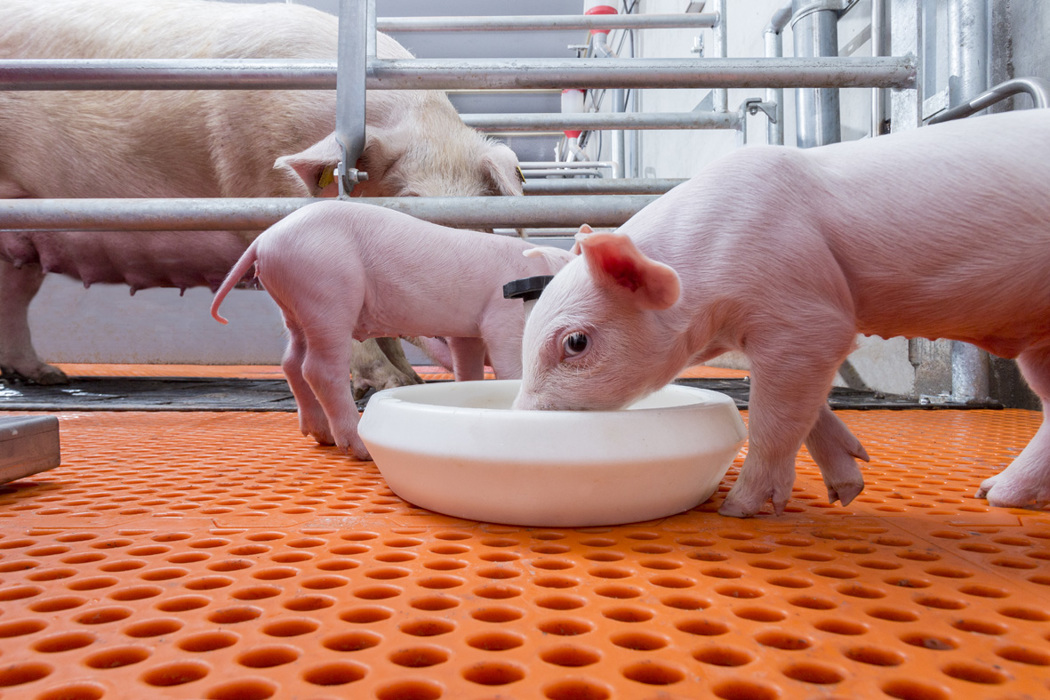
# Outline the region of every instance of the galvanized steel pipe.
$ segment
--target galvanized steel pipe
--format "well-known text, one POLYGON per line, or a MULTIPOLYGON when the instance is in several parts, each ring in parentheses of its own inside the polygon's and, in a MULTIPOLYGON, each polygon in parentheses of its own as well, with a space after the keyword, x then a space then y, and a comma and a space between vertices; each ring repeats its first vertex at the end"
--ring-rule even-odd
MULTIPOLYGON (((887 0, 872 0, 871 17, 871 40, 873 56, 884 56, 890 54, 890 36, 887 0)), ((873 137, 889 132, 887 112, 887 96, 884 88, 873 88, 872 95, 872 112, 871 135, 873 137)))
MULTIPOLYGON (((770 58, 778 58, 783 56, 783 37, 782 33, 792 17, 792 0, 786 0, 785 4, 780 7, 773 15, 764 31, 764 37, 765 57, 770 58)), ((769 120, 767 127, 767 144, 784 145, 784 88, 767 88, 765 97, 766 101, 775 104, 775 118, 769 120)))
MULTIPOLYGON (((949 59, 949 107, 955 107, 966 104, 986 91, 989 83, 989 6, 986 0, 949 0, 947 4, 949 59)), ((959 402, 985 401, 990 393, 990 360, 988 353, 970 344, 955 341, 951 343, 952 398, 959 402)))
MULTIPOLYGON (((797 146, 805 148, 840 142, 841 136, 838 90, 833 86, 816 86, 798 85, 796 91, 796 114, 797 146)), ((839 4, 836 0, 794 0, 792 26, 796 56, 815 57, 838 57, 838 37, 837 28, 839 4)))
MULTIPOLYGON (((582 88, 741 88, 796 87, 911 88, 917 83, 915 57, 782 58, 550 59, 368 59, 366 85, 367 89, 546 89, 571 87, 582 88)), ((79 90, 305 89, 328 90, 336 88, 336 62, 306 60, 206 59, 0 59, 0 90, 79 90)))
POLYGON ((669 178, 543 178, 526 180, 524 187, 525 194, 530 195, 608 194, 661 194, 686 181, 685 179, 669 178))
POLYGON ((582 131, 619 129, 626 130, 667 129, 739 129, 740 117, 738 113, 691 112, 671 113, 592 113, 479 114, 460 114, 461 118, 469 126, 485 132, 522 132, 543 130, 558 131, 577 129, 582 131))
MULTIPOLYGON (((172 199, 0 199, 0 230, 107 230, 153 231, 202 230, 262 230, 299 208, 314 201, 332 201, 306 198, 172 199)), ((554 195, 548 196, 510 197, 365 198, 353 200, 394 209, 422 219, 444 225, 471 228, 521 228, 577 227, 583 223, 604 227, 619 226, 643 207, 656 199, 656 195, 554 195)))
MULTIPOLYGON (((728 55, 728 38, 726 18, 727 12, 727 0, 716 0, 718 22, 714 27, 714 47, 718 58, 725 59, 728 55)), ((728 86, 721 86, 713 90, 712 95, 714 112, 728 112, 728 86)))
POLYGON ((679 14, 617 15, 545 15, 484 17, 480 16, 446 17, 413 17, 381 18, 376 21, 377 30, 383 32, 421 32, 436 31, 459 32, 502 31, 540 31, 586 29, 609 29, 708 28, 716 25, 718 17, 717 13, 685 13, 679 14))
POLYGON ((364 151, 366 122, 365 117, 365 67, 368 60, 368 0, 341 0, 338 33, 339 38, 338 57, 336 118, 335 137, 341 148, 342 158, 338 171, 339 189, 340 194, 349 194, 361 179, 366 179, 367 175, 358 171, 354 166, 364 151))
POLYGON ((1017 94, 1028 94, 1032 99, 1034 108, 1045 108, 1050 107, 1050 81, 1037 77, 1025 77, 1008 80, 979 95, 952 108, 939 113, 927 121, 929 125, 973 115, 997 102, 1017 94))

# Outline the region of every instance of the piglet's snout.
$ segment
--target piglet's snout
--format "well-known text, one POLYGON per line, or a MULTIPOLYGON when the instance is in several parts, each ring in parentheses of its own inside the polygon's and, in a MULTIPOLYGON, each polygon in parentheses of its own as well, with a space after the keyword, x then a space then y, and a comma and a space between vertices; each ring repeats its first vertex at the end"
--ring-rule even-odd
POLYGON ((512 404, 512 409, 517 410, 543 410, 547 407, 542 405, 534 393, 519 390, 517 395, 512 404))

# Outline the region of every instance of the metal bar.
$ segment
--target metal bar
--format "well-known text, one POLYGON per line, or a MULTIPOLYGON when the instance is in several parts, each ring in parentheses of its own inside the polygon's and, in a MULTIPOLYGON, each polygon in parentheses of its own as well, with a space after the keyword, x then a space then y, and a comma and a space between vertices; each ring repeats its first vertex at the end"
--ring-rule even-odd
MULTIPOLYGON (((783 53, 783 31, 791 19, 792 13, 792 5, 791 0, 787 0, 773 15, 764 31, 765 54, 766 58, 780 58, 783 53)), ((767 144, 784 145, 784 88, 767 88, 764 100, 775 104, 775 118, 770 120, 767 125, 767 144)))
MULTIPOLYGON (((889 47, 890 38, 888 16, 887 18, 888 0, 872 0, 871 13, 871 39, 873 56, 884 56, 890 54, 889 47)), ((874 137, 888 132, 887 125, 887 100, 886 91, 882 88, 872 88, 872 95, 871 136, 874 137)))
MULTIPOLYGON (((989 76, 989 6, 986 0, 949 0, 947 4, 949 57, 949 108, 963 105, 988 90, 989 76)), ((953 340, 951 347, 952 398, 960 402, 983 401, 990 396, 990 360, 988 354, 975 346, 953 340)))
POLYGON ((376 0, 366 0, 367 4, 367 38, 367 55, 369 59, 374 59, 377 55, 377 44, 376 33, 377 29, 376 8, 376 0))
POLYGON ((658 129, 738 129, 739 115, 735 113, 682 112, 678 113, 588 113, 568 114, 564 113, 502 114, 462 114, 461 118, 467 125, 482 131, 512 132, 541 130, 560 131, 576 129, 581 130, 608 130, 612 129, 635 130, 658 129))
POLYGON ((327 90, 336 88, 336 62, 298 59, 264 60, 258 59, 0 59, 0 90, 24 91, 43 90, 106 90, 289 89, 327 90))
POLYGON ((335 137, 342 150, 342 161, 339 167, 339 191, 341 195, 349 194, 357 183, 366 176, 358 172, 355 166, 364 150, 365 142, 365 72, 368 59, 368 0, 340 0, 336 122, 335 137))
MULTIPOLYGON (((726 18, 727 10, 727 0, 716 0, 718 22, 714 28, 715 50, 718 58, 725 59, 728 55, 728 43, 726 18)), ((713 109, 717 112, 728 112, 728 85, 713 90, 713 109)), ((742 124, 740 129, 746 128, 742 124)))
POLYGON ((1050 81, 1037 77, 1024 77, 1006 81, 968 101, 941 112, 926 121, 929 125, 973 115, 997 102, 1017 94, 1028 94, 1032 99, 1034 108, 1045 108, 1050 107, 1050 81))
POLYGON ((709 59, 581 59, 576 60, 520 59, 501 60, 467 59, 452 61, 441 59, 415 59, 376 61, 369 87, 375 89, 431 89, 510 88, 527 89, 571 87, 587 88, 690 88, 797 86, 874 87, 878 86, 907 87, 913 83, 915 71, 913 58, 882 58, 850 57, 829 59, 811 58, 783 58, 771 61, 759 58, 709 59))
POLYGON ((518 166, 523 170, 551 168, 585 168, 602 167, 610 169, 615 169, 615 163, 610 161, 521 161, 518 166))
MULTIPOLYGON (((603 176, 601 172, 598 168, 567 171, 557 168, 553 168, 545 170, 535 170, 527 171, 526 178, 566 177, 583 178, 602 178, 603 176)), ((618 163, 611 168, 610 175, 610 179, 623 179, 617 175, 618 163)), ((588 161, 572 161, 585 163, 588 161)))
MULTIPOLYGON (((841 141, 841 133, 838 89, 828 86, 811 87, 799 85, 796 90, 796 108, 797 146, 804 148, 830 144, 841 141)), ((823 0, 816 2, 809 0, 794 0, 792 26, 796 56, 807 57, 838 57, 838 37, 837 28, 839 3, 835 0, 823 0)))
POLYGON ((670 178, 590 178, 586 179, 572 178, 559 178, 555 179, 527 179, 524 185, 525 195, 614 194, 663 194, 687 180, 670 178))
POLYGON ((706 28, 715 26, 719 17, 713 13, 692 13, 686 14, 611 15, 544 15, 514 16, 414 17, 384 18, 377 20, 377 30, 384 32, 414 32, 445 31, 449 32, 569 30, 580 29, 647 29, 670 28, 706 28))
MULTIPOLYGON (((258 230, 266 228, 298 208, 315 201, 332 201, 303 198, 188 199, 0 199, 0 230, 127 230, 131 231, 258 230)), ((656 199, 656 195, 617 195, 498 197, 384 198, 359 198, 355 200, 394 209, 422 219, 444 225, 475 228, 562 227, 588 223, 594 226, 619 226, 643 207, 656 199)))
MULTIPOLYGON (((911 88, 916 84, 915 57, 764 58, 564 59, 370 59, 367 63, 367 89, 494 89, 617 88, 760 88, 793 87, 911 88)), ((336 61, 301 60, 175 59, 11 59, 0 61, 0 90, 80 90, 304 89, 323 90, 336 88, 336 61)))
POLYGON ((949 106, 954 107, 986 91, 989 86, 989 28, 988 19, 989 9, 987 0, 948 0, 947 7, 949 76, 949 106))
MULTIPOLYGON (((615 164, 614 177, 622 177, 626 163, 624 133, 622 129, 614 129, 611 134, 610 157, 615 164)), ((612 47, 608 43, 608 36, 606 32, 592 33, 591 37, 594 56, 608 60, 618 58, 612 47)), ((609 91, 611 99, 611 113, 620 114, 626 112, 624 100, 625 91, 619 87, 609 91)))

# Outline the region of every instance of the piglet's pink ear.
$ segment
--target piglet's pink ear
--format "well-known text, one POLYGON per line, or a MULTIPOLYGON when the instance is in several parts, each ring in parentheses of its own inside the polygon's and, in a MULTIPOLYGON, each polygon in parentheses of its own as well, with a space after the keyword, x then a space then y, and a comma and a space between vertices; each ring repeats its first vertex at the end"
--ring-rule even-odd
POLYGON ((650 259, 640 252, 627 235, 614 233, 593 233, 579 240, 589 271, 599 285, 622 289, 630 293, 630 297, 639 308, 657 310, 666 309, 675 303, 680 295, 680 281, 675 271, 668 266, 650 259))
POLYGON ((583 224, 575 235, 575 242, 570 252, 574 255, 580 255, 582 251, 581 244, 580 242, 587 236, 593 233, 593 229, 587 224, 583 224))

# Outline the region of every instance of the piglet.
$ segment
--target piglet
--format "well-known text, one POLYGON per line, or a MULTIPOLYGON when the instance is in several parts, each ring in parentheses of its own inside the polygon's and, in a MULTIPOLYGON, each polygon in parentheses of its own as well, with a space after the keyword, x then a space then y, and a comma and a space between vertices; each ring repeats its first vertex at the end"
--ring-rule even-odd
POLYGON ((226 324, 218 310, 227 293, 255 266, 256 276, 281 309, 290 337, 282 366, 298 406, 301 431, 323 444, 333 444, 364 460, 370 454, 357 434, 358 412, 353 402, 350 375, 351 341, 383 336, 447 337, 456 380, 482 380, 486 353, 497 378, 521 377, 521 339, 525 317, 522 302, 502 298, 502 285, 517 278, 553 274, 572 257, 568 251, 536 246, 514 238, 441 227, 382 207, 347 201, 313 203, 291 214, 261 234, 237 261, 216 293, 211 309, 214 319, 226 324))
MULTIPOLYGON (((738 479, 719 511, 726 516, 751 517, 770 500, 780 515, 792 491, 796 453, 804 441, 821 470, 832 502, 848 503, 864 486, 855 458, 868 459, 863 447, 827 406, 826 398, 837 369, 854 346, 856 334, 957 339, 972 343, 997 355, 1017 359, 1028 382, 1045 406, 1050 398, 1050 110, 1031 110, 967 119, 883 137, 806 150, 778 147, 749 147, 730 154, 648 206, 614 232, 580 236, 581 254, 557 274, 531 312, 523 338, 524 378, 514 406, 526 409, 616 409, 661 387, 685 367, 733 349, 744 352, 751 363, 750 445, 738 479)), ((1050 429, 1045 422, 1011 466, 983 483, 977 495, 998 506, 1030 507, 1050 504, 1050 429)))

